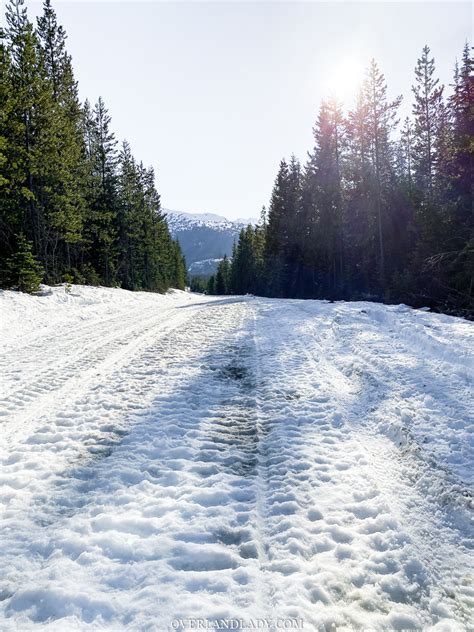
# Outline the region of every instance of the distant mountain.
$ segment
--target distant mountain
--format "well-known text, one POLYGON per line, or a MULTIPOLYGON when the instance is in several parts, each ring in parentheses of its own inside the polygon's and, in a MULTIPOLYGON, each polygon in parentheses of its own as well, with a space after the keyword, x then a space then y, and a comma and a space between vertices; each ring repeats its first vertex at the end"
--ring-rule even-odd
POLYGON ((200 275, 207 276, 212 274, 216 271, 218 263, 225 255, 231 256, 233 243, 237 241, 240 230, 250 224, 256 224, 255 218, 233 220, 229 220, 223 216, 209 213, 187 213, 163 209, 167 216, 168 225, 172 236, 178 239, 187 262, 188 272, 192 275, 200 275))

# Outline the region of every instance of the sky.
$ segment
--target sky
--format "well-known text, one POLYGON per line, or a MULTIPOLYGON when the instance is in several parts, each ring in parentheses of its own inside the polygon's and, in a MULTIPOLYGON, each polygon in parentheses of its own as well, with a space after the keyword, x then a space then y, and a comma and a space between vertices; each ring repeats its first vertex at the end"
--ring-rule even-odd
MULTIPOLYGON (((404 95, 400 116, 410 114, 413 71, 423 45, 428 44, 436 61, 437 73, 443 83, 450 84, 456 57, 460 57, 465 40, 472 41, 472 16, 469 2, 205 2, 105 2, 52 0, 60 23, 65 27, 81 98, 94 102, 102 95, 111 115, 113 129, 118 140, 128 139, 136 158, 154 167, 164 208, 190 212, 213 212, 232 218, 258 217, 262 205, 267 204, 280 160, 294 153, 303 163, 312 145, 312 131, 321 99, 333 93, 349 107, 368 60, 375 57, 386 77, 390 96, 404 95)), ((32 18, 41 11, 41 3, 26 1, 32 18)))

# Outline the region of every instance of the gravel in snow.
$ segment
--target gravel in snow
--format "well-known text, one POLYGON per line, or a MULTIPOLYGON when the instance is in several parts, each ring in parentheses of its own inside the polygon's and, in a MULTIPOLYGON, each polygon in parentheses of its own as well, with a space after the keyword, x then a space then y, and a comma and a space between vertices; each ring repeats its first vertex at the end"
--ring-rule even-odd
POLYGON ((473 542, 470 512, 472 483, 473 327, 467 321, 399 306, 359 303, 207 297, 176 292, 164 296, 76 286, 48 289, 38 298, 2 291, 2 374, 0 478, 0 630, 169 630, 177 619, 204 618, 210 625, 222 620, 303 620, 303 630, 410 629, 449 631, 469 629, 474 597, 470 556, 473 542))

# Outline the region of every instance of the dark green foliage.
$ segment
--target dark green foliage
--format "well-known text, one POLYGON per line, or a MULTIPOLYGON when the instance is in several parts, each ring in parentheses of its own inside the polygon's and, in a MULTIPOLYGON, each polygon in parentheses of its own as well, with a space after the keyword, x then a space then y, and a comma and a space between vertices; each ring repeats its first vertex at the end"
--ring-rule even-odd
POLYGON ((171 286, 185 289, 186 269, 179 245, 171 239, 165 217, 160 210, 160 199, 155 187, 153 171, 136 162, 126 142, 119 155, 109 115, 102 98, 92 109, 87 101, 81 107, 71 59, 66 50, 66 34, 59 24, 49 0, 44 0, 43 14, 38 20, 36 29, 28 19, 23 0, 7 0, 7 28, 1 32, 0 51, 0 267, 4 269, 18 261, 16 235, 22 233, 32 245, 32 251, 44 269, 45 282, 58 282, 64 279, 78 283, 116 285, 131 289, 164 291, 171 286))
POLYGON ((186 269, 186 263, 180 247, 178 241, 172 241, 172 264, 171 268, 172 272, 172 283, 173 287, 183 290, 185 289, 187 276, 186 269))
POLYGON ((219 262, 215 278, 215 285, 214 290, 215 294, 220 295, 225 295, 230 293, 230 264, 227 256, 223 256, 225 257, 219 262))
POLYGON ((474 132, 472 59, 467 44, 464 49, 461 68, 456 68, 453 93, 447 103, 435 74, 435 66, 428 47, 424 47, 415 69, 413 120, 406 119, 398 139, 394 137, 397 111, 401 97, 389 103, 385 80, 375 61, 371 62, 354 108, 345 118, 338 103, 330 100, 322 104, 314 129, 314 147, 303 170, 295 159, 281 162, 273 190, 268 214, 257 228, 242 230, 235 246, 230 274, 230 291, 240 294, 250 292, 279 297, 380 300, 430 306, 435 309, 470 316, 474 316, 474 220, 472 202, 472 166, 474 147, 474 132))
POLYGON ((204 277, 199 276, 195 276, 190 278, 190 291, 198 293, 208 293, 208 279, 204 277))
POLYGON ((2 279, 4 287, 18 290, 22 292, 31 293, 38 290, 43 277, 44 271, 32 252, 32 243, 26 240, 25 235, 19 235, 17 239, 17 251, 5 260, 5 269, 2 275, 2 279))
POLYGON ((264 273, 265 229, 262 224, 254 228, 249 226, 241 231, 238 243, 234 248, 231 269, 229 273, 229 293, 242 294, 248 293, 257 294, 263 292, 265 279, 264 273))
POLYGON ((207 293, 211 295, 213 295, 216 293, 215 290, 215 276, 213 275, 209 278, 207 286, 207 293))

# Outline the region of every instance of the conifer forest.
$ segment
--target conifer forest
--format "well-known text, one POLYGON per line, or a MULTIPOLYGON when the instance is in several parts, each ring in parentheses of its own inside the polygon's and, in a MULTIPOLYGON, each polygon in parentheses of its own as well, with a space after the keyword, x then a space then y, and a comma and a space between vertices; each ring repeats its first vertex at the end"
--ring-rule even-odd
POLYGON ((126 141, 119 145, 111 126, 111 118, 101 97, 94 106, 87 101, 80 103, 72 62, 66 47, 66 33, 58 22, 50 0, 45 0, 43 13, 35 25, 29 20, 24 0, 9 0, 6 9, 6 27, 1 34, 0 63, 0 270, 2 287, 36 288, 41 280, 49 283, 68 282, 82 284, 116 286, 132 290, 164 291, 170 287, 184 289, 186 270, 179 244, 171 239, 164 214, 160 210, 160 197, 156 188, 154 171, 136 159, 126 141))
POLYGON ((370 64, 354 110, 345 113, 336 99, 322 102, 313 130, 313 146, 304 165, 294 157, 281 161, 274 185, 268 210, 263 209, 259 225, 242 230, 231 260, 223 259, 215 276, 209 280, 208 289, 211 294, 233 294, 252 293, 272 297, 359 300, 398 302, 472 316, 474 296, 474 221, 473 196, 474 107, 473 60, 467 43, 455 68, 451 87, 441 86, 436 76, 435 60, 428 46, 424 47, 416 64, 412 87, 413 115, 400 122, 396 115, 403 96, 389 102, 385 77, 374 59, 370 64))

